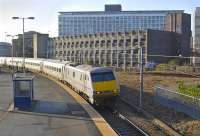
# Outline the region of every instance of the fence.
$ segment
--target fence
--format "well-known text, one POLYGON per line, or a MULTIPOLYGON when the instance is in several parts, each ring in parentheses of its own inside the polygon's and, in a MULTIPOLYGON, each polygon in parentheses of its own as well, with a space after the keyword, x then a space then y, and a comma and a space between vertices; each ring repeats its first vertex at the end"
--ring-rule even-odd
POLYGON ((200 119, 200 99, 198 99, 194 97, 183 94, 173 91, 167 89, 162 87, 155 87, 154 97, 154 101, 170 108, 174 108, 177 111, 182 112, 194 118, 199 119, 200 119))

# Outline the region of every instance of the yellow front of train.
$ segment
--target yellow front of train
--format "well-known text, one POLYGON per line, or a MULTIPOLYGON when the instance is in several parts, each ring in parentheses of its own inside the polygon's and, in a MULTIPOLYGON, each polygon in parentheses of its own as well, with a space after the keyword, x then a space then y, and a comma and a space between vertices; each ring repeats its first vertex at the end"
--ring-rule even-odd
POLYGON ((91 76, 93 88, 94 91, 93 94, 95 104, 99 105, 104 104, 108 102, 115 102, 119 95, 120 95, 120 91, 118 83, 116 79, 116 77, 112 69, 108 68, 100 68, 96 70, 92 72, 91 71, 91 76))

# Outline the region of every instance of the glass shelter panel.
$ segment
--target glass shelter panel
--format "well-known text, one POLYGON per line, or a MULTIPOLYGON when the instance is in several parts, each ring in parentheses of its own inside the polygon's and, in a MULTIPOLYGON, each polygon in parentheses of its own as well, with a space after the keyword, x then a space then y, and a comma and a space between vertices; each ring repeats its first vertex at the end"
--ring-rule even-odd
POLYGON ((30 96, 30 91, 31 85, 29 81, 16 81, 16 90, 15 95, 18 96, 30 96))

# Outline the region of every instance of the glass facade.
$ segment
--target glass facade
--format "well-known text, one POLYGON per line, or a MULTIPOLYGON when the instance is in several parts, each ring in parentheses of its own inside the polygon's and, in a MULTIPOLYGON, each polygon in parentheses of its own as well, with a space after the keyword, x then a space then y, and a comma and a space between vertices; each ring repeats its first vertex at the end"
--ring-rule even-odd
POLYGON ((102 12, 98 11, 100 12, 60 12, 59 19, 58 17, 59 31, 59 36, 71 35, 92 34, 96 33, 115 32, 123 32, 136 30, 141 29, 149 29, 164 30, 165 20, 166 15, 171 12, 176 12, 174 11, 132 11, 110 12, 102 12))

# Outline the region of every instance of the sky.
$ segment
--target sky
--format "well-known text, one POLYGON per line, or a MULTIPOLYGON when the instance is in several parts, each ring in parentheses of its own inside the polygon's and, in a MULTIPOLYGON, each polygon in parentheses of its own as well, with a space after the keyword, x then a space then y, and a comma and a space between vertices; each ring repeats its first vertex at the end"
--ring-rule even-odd
POLYGON ((24 17, 28 17, 32 16, 36 18, 33 20, 25 20, 25 31, 29 31, 34 30, 43 33, 49 33, 53 37, 58 36, 58 12, 61 11, 104 11, 104 4, 122 4, 122 10, 185 10, 185 13, 193 13, 196 7, 200 6, 200 0, 0 0, 0 42, 6 41, 9 42, 11 41, 11 38, 4 36, 8 34, 12 35, 16 35, 22 32, 22 20, 12 20, 13 15, 14 16, 24 17))

